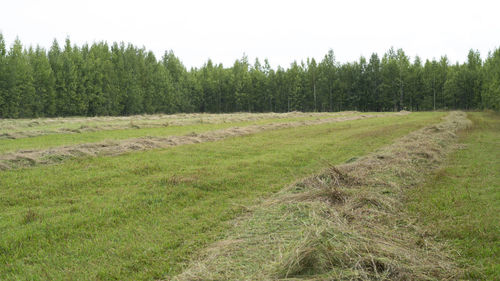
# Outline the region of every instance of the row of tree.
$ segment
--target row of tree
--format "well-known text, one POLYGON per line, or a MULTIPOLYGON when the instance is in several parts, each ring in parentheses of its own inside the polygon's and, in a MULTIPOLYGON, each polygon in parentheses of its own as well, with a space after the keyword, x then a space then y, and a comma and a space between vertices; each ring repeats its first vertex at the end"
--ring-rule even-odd
POLYGON ((380 58, 375 52, 368 60, 362 57, 356 62, 342 64, 336 61, 333 51, 329 51, 320 62, 310 58, 300 63, 294 62, 286 69, 279 67, 274 70, 266 59, 262 64, 258 59, 251 65, 245 56, 228 68, 209 60, 200 68, 186 69, 178 58, 169 50, 159 61, 152 52, 132 45, 114 43, 110 46, 104 42, 78 47, 67 39, 63 48, 55 41, 48 51, 39 47, 24 48, 20 41, 16 40, 7 52, 3 37, 0 32, 0 118, 11 118, 49 116, 67 116, 126 115, 148 113, 203 112, 228 112, 247 111, 251 112, 322 111, 335 111, 350 110, 373 111, 456 109, 500 109, 500 47, 482 61, 479 52, 471 50, 464 64, 451 64, 445 55, 440 60, 422 61, 417 55, 412 62, 403 50, 390 49, 380 58))

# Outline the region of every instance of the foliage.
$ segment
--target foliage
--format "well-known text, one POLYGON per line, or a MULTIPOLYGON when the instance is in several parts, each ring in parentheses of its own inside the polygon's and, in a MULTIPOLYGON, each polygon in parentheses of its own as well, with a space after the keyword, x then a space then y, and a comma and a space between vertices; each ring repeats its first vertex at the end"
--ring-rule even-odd
POLYGON ((295 61, 286 69, 279 67, 272 69, 266 59, 263 65, 257 58, 252 66, 245 55, 228 68, 209 60, 201 67, 187 70, 180 60, 169 50, 159 61, 152 52, 132 45, 100 42, 81 46, 72 45, 68 37, 62 49, 56 40, 48 52, 39 47, 24 49, 20 41, 16 40, 7 53, 3 37, 0 33, 0 118, 52 116, 86 116, 121 115, 187 112, 240 112, 337 111, 349 110, 370 111, 382 111, 448 109, 469 109, 486 108, 500 110, 500 49, 495 50, 483 63, 477 51, 469 51, 467 63, 450 65, 447 58, 423 62, 418 56, 412 62, 402 49, 390 49, 380 58, 374 52, 368 61, 362 56, 359 61, 341 64, 336 61, 334 53, 331 49, 320 62, 308 58, 304 63, 295 61))

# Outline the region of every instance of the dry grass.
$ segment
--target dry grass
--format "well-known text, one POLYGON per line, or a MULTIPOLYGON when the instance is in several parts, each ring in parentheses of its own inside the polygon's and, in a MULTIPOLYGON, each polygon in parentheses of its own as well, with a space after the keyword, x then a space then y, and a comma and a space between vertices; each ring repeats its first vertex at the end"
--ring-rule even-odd
POLYGON ((65 134, 89 132, 108 130, 133 129, 191 125, 194 124, 214 124, 262 120, 271 118, 276 119, 310 117, 318 117, 351 115, 357 113, 353 111, 348 111, 337 113, 307 113, 299 112, 277 113, 262 113, 258 114, 246 113, 214 114, 199 113, 187 114, 179 114, 167 115, 163 114, 149 115, 140 115, 116 117, 77 117, 55 118, 23 119, 0 119, 0 139, 14 139, 51 134, 65 134))
POLYGON ((40 150, 21 150, 16 152, 0 155, 0 170, 4 170, 37 165, 56 163, 69 158, 103 155, 117 155, 132 151, 146 150, 158 148, 163 148, 181 145, 222 140, 224 138, 247 135, 265 131, 303 126, 315 125, 379 117, 388 115, 378 114, 367 114, 363 115, 349 115, 337 117, 321 119, 281 123, 274 123, 263 125, 252 125, 244 127, 236 127, 212 131, 200 134, 194 133, 182 136, 160 137, 148 137, 128 139, 120 141, 108 141, 96 143, 84 144, 40 150))
POLYGON ((416 131, 400 139, 393 144, 363 158, 340 166, 333 166, 319 174, 300 181, 283 190, 271 198, 252 208, 251 212, 234 222, 234 227, 225 240, 212 245, 186 266, 186 270, 172 280, 417 280, 456 280, 461 278, 462 272, 450 257, 447 246, 434 240, 426 231, 418 227, 405 212, 402 205, 404 190, 421 182, 429 172, 440 164, 448 153, 456 147, 456 132, 466 128, 470 123, 463 112, 452 112, 439 124, 416 131))

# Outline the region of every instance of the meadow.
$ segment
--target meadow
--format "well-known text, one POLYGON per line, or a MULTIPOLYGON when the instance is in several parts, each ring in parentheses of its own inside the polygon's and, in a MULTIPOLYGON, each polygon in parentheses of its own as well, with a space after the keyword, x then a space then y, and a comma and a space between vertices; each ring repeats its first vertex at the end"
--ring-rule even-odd
MULTIPOLYGON (((240 114, 220 115, 176 115, 96 118, 81 118, 1 120, 0 161, 14 161, 8 155, 37 152, 54 153, 62 149, 69 151, 88 144, 134 140, 140 138, 164 140, 192 136, 211 136, 215 131, 224 137, 212 138, 207 137, 166 147, 154 146, 126 150, 110 155, 97 150, 93 155, 76 154, 53 162, 16 160, 16 165, 4 165, 0 172, 0 280, 151 280, 179 278, 206 249, 234 234, 236 222, 254 214, 265 214, 265 208, 255 208, 294 184, 329 167, 356 163, 411 133, 440 124, 449 113, 444 112, 396 113, 374 113, 343 112, 337 113, 240 114), (250 127, 255 128, 240 135, 233 132, 250 127)), ((489 147, 471 145, 457 153, 468 153, 481 163, 480 148, 489 159, 489 167, 498 167, 497 152, 498 116, 473 113, 470 119, 482 129, 476 132, 482 134, 489 147)), ((422 190, 411 204, 411 211, 422 215, 422 225, 434 223, 438 218, 424 212, 435 196, 428 183, 415 181, 422 190)), ((486 220, 477 212, 478 222, 485 226, 487 244, 497 251, 494 218, 486 220)), ((494 213, 499 198, 484 195, 474 199, 485 203, 494 213)), ((486 265, 483 271, 468 274, 495 276, 497 268, 486 265)), ((490 186, 494 195, 499 169, 488 172, 496 176, 483 184, 490 186)), ((470 259, 482 258, 491 263, 488 255, 471 253, 470 259)), ((459 141, 475 143, 474 137, 461 136, 459 141)), ((462 212, 461 206, 454 205, 448 212, 462 212)), ((446 239, 446 225, 440 224, 444 229, 438 239, 446 239)), ((294 275, 282 274, 279 278, 298 277, 305 271, 294 275)), ((453 156, 446 165, 455 165, 453 156)), ((439 190, 447 190, 444 183, 439 190)), ((466 239, 457 246, 470 242, 466 239)))

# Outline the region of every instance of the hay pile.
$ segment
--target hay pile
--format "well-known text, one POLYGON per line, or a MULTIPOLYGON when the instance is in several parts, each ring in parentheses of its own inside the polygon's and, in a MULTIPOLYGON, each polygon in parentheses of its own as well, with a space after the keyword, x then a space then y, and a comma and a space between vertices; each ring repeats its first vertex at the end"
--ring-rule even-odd
POLYGON ((408 217, 404 210, 404 190, 422 182, 428 173, 440 164, 448 153, 456 147, 456 132, 467 127, 470 123, 464 112, 452 112, 440 124, 427 127, 409 134, 393 144, 363 158, 338 166, 332 166, 319 174, 299 181, 253 208, 249 213, 235 221, 232 229, 225 239, 209 247, 191 262, 181 274, 171 279, 175 280, 436 280, 456 280, 461 278, 461 271, 448 254, 446 245, 438 243, 408 217))
POLYGON ((42 150, 22 150, 12 153, 8 153, 0 155, 0 170, 4 170, 37 165, 40 164, 50 164, 59 162, 69 158, 104 155, 117 155, 132 151, 136 151, 170 147, 180 145, 190 144, 222 140, 229 137, 242 136, 265 131, 303 126, 324 124, 384 116, 389 115, 375 114, 348 116, 292 122, 282 123, 274 123, 263 125, 252 125, 244 127, 236 127, 212 131, 198 134, 194 133, 182 136, 160 137, 148 137, 136 138, 119 141, 109 141, 53 148, 42 150))

